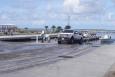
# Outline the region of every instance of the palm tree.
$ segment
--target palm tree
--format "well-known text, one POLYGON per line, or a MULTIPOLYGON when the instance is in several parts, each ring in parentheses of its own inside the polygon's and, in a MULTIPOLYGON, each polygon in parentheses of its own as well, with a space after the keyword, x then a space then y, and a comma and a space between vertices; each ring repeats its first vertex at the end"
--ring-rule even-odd
POLYGON ((28 27, 23 28, 26 30, 28 30, 28 27))
POLYGON ((71 26, 67 25, 66 25, 64 29, 71 29, 71 26))
POLYGON ((56 28, 56 27, 57 26, 53 25, 52 25, 51 29, 52 27, 52 31, 54 34, 56 28))
POLYGON ((45 29, 47 33, 48 31, 48 26, 45 26, 45 29))
POLYGON ((56 29, 56 32, 60 32, 62 29, 61 25, 60 27, 59 25, 56 29))

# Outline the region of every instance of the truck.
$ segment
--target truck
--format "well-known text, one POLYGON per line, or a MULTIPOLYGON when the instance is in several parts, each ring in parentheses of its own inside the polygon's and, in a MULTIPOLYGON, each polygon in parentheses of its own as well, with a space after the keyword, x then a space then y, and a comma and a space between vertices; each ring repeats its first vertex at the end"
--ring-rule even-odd
POLYGON ((83 40, 83 36, 82 33, 81 33, 78 31, 67 29, 65 30, 64 30, 58 34, 58 44, 62 44, 64 42, 71 44, 77 43, 82 44, 83 40))

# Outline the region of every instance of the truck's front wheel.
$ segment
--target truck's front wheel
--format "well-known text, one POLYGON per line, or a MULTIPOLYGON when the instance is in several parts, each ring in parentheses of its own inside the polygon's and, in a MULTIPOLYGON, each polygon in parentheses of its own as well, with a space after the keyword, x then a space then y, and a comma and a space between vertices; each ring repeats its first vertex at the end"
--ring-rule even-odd
POLYGON ((74 38, 73 37, 69 40, 69 44, 73 44, 74 42, 74 38))

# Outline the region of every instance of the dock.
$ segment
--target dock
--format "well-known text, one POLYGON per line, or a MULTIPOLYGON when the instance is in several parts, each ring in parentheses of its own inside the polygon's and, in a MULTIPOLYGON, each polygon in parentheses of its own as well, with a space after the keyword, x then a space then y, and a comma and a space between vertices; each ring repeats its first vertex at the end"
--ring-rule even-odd
POLYGON ((4 36, 0 36, 0 40, 2 41, 6 41, 19 40, 28 40, 33 38, 37 40, 35 41, 38 42, 38 37, 42 35, 39 34, 35 34, 37 35, 16 35, 4 36))
MULTIPOLYGON (((38 40, 41 39, 42 35, 40 34, 32 34, 34 35, 30 34, 32 35, 10 35, 4 36, 0 36, 0 41, 25 41, 32 40, 36 40, 36 43, 38 43, 38 40)), ((51 37, 49 38, 57 38, 57 34, 45 34, 51 37)))

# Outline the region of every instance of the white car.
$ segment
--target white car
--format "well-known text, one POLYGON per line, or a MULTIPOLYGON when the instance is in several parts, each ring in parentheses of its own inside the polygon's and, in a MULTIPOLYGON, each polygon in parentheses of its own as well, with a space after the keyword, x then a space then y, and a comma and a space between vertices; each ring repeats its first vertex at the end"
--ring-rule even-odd
POLYGON ((61 44, 62 42, 66 42, 70 44, 72 44, 76 42, 80 43, 81 44, 83 40, 83 38, 82 33, 78 32, 79 31, 70 30, 66 29, 68 30, 65 30, 58 34, 58 44, 61 44))

